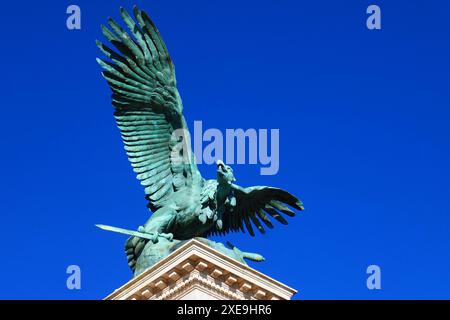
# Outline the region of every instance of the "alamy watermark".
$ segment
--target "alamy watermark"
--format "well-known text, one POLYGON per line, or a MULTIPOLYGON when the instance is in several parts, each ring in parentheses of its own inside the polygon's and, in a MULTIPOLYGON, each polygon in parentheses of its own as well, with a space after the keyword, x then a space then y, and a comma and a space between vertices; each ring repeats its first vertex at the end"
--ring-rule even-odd
POLYGON ((66 281, 66 285, 69 290, 80 290, 81 288, 81 268, 77 265, 69 265, 66 270, 66 273, 69 274, 69 275, 66 281))
POLYGON ((379 6, 377 5, 371 5, 367 7, 366 13, 371 15, 366 19, 366 25, 369 30, 380 30, 381 28, 381 10, 379 6))
POLYGON ((381 268, 377 265, 369 265, 366 270, 366 272, 369 276, 366 281, 366 285, 369 290, 380 290, 381 288, 381 268))
POLYGON ((77 5, 69 5, 66 10, 66 13, 70 15, 66 18, 66 27, 70 30, 80 30, 81 28, 81 10, 79 6, 77 5))
POLYGON ((240 128, 234 129, 226 129, 224 134, 220 129, 214 128, 210 128, 204 131, 202 121, 194 121, 193 140, 188 130, 184 129, 175 130, 172 135, 172 141, 179 144, 171 150, 174 158, 182 155, 184 164, 195 160, 197 164, 214 164, 218 160, 222 160, 230 165, 235 164, 243 164, 260 165, 260 175, 274 175, 278 173, 279 169, 279 149, 280 129, 258 129, 250 128, 245 130, 240 128), (193 150, 195 157, 189 151, 193 150), (181 144, 182 141, 186 142, 181 144))

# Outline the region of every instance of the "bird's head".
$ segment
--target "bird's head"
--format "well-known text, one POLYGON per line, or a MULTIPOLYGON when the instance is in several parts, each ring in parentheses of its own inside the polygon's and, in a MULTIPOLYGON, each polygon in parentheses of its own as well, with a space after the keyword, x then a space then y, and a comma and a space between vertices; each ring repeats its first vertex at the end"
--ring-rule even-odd
POLYGON ((224 164, 222 160, 217 160, 216 165, 217 163, 217 181, 220 183, 225 183, 230 184, 236 180, 234 176, 233 171, 231 167, 224 164))

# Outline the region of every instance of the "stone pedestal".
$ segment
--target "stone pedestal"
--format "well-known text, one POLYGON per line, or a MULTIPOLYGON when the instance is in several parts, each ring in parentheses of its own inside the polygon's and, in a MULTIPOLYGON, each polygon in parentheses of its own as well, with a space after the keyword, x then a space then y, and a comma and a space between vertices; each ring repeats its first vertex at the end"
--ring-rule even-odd
POLYGON ((194 239, 186 243, 171 254, 148 269, 138 276, 134 278, 105 298, 107 300, 272 300, 289 300, 297 291, 249 267, 194 239))

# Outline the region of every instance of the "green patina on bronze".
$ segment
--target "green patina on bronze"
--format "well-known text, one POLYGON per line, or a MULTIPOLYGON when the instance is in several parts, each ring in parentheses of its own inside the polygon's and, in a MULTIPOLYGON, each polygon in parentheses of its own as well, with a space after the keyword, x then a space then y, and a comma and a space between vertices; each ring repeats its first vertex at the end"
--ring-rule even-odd
POLYGON ((217 161, 217 180, 206 180, 201 176, 190 148, 189 132, 183 114, 183 106, 176 85, 175 69, 165 44, 154 24, 145 12, 134 6, 134 19, 122 7, 119 12, 130 32, 127 32, 111 18, 107 19, 110 29, 102 25, 103 35, 116 47, 116 52, 97 40, 98 47, 110 59, 97 61, 104 70, 102 74, 112 89, 112 104, 115 109, 114 115, 121 133, 129 160, 144 188, 149 209, 153 212, 148 221, 136 231, 104 226, 98 226, 104 229, 130 235, 125 245, 129 265, 136 275, 166 256, 185 241, 195 237, 214 248, 244 263, 246 259, 262 261, 263 257, 257 254, 243 252, 229 244, 229 248, 205 238, 212 234, 224 235, 232 231, 244 231, 244 226, 253 237, 255 228, 265 234, 264 226, 273 228, 270 216, 283 224, 288 224, 281 213, 292 217, 295 213, 287 205, 298 210, 303 210, 302 204, 296 197, 281 189, 263 186, 257 186, 245 188, 236 185, 233 170, 221 161, 217 161))

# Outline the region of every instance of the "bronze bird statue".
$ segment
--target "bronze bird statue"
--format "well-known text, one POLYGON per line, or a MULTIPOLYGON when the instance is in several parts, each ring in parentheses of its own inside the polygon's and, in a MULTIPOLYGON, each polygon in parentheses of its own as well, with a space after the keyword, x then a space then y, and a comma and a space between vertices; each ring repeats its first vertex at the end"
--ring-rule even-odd
MULTIPOLYGON (((303 211, 303 205, 296 197, 281 189, 267 186, 241 187, 235 184, 236 180, 232 168, 221 161, 217 161, 217 179, 205 180, 200 173, 191 151, 189 134, 183 112, 182 100, 178 91, 174 65, 159 31, 146 13, 134 6, 134 20, 126 10, 121 8, 120 13, 128 32, 110 17, 108 21, 109 28, 102 26, 103 35, 116 49, 115 51, 98 40, 97 45, 101 51, 108 59, 97 61, 104 70, 102 74, 112 90, 112 104, 115 110, 114 115, 122 137, 128 158, 145 191, 148 207, 152 213, 147 222, 136 231, 112 230, 132 235, 126 242, 126 251, 129 265, 134 272, 137 268, 138 260, 145 246, 157 246, 159 242, 169 243, 199 237, 207 237, 213 234, 225 234, 231 231, 244 231, 244 226, 253 237, 255 227, 260 233, 265 233, 264 225, 269 228, 273 228, 271 217, 283 224, 288 224, 283 215, 294 216, 294 211, 287 206, 303 211)), ((244 253, 243 258, 263 259, 244 253)))

